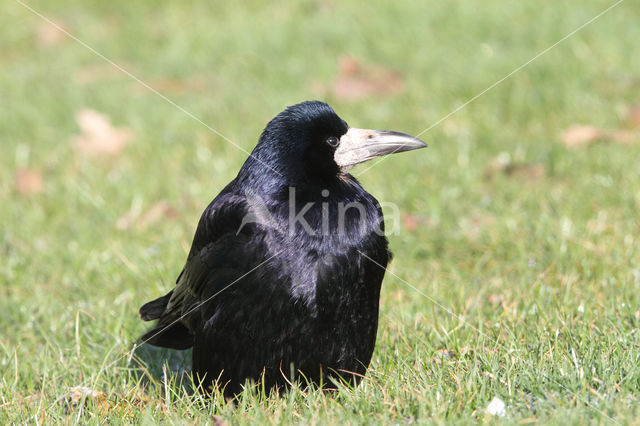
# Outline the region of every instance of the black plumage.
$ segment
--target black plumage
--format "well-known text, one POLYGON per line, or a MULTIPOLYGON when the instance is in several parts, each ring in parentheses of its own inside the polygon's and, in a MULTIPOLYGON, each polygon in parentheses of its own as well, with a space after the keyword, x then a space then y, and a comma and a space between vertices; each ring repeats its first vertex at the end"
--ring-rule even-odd
POLYGON ((380 205, 347 171, 355 164, 377 156, 426 146, 423 142, 402 133, 352 129, 325 103, 314 101, 291 106, 268 123, 255 148, 237 175, 209 205, 201 216, 186 263, 171 293, 143 305, 139 312, 144 321, 159 319, 156 327, 141 338, 152 345, 181 349, 193 347, 193 371, 206 387, 214 383, 230 396, 239 393, 247 380, 263 383, 268 388, 283 388, 291 381, 299 379, 329 387, 337 377, 356 385, 369 365, 376 339, 380 287, 390 255, 380 205))

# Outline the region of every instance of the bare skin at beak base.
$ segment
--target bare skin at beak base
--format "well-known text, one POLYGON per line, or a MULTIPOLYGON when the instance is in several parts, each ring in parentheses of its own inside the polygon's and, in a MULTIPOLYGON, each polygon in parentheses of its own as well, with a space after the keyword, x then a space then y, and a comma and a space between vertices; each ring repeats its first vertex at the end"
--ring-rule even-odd
POLYGON ((413 150, 427 147, 427 144, 418 138, 403 133, 391 131, 350 128, 340 139, 340 143, 334 154, 334 159, 337 165, 345 172, 355 165, 377 157, 395 153, 413 150))

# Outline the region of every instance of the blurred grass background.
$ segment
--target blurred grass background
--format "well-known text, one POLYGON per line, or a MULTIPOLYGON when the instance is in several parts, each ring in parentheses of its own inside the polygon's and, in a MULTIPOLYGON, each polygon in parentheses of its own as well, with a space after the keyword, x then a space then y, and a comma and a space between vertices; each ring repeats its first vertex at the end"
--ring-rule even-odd
MULTIPOLYGON (((336 397, 298 391, 265 401, 248 393, 235 409, 218 401, 209 405, 175 386, 142 388, 123 357, 146 327, 136 315, 139 305, 169 289, 182 266, 201 210, 237 172, 247 155, 14 0, 0 5, 0 289, 0 418, 1 422, 223 422, 379 423, 466 422, 486 419, 485 408, 494 396, 506 402, 506 422, 637 422, 639 398, 640 183, 638 119, 640 99, 640 3, 627 0, 423 135, 429 150, 395 156, 367 171, 366 164, 353 172, 378 200, 397 203, 400 210, 399 233, 390 237, 395 257, 384 282, 378 343, 367 382, 336 397), (68 414, 58 402, 73 386, 88 385, 123 403, 108 411, 98 404, 77 407, 68 414), (101 145, 83 133, 82 124, 112 135, 101 145)), ((288 105, 315 98, 326 100, 351 126, 399 130, 416 135, 614 3, 600 0, 559 2, 474 0, 370 3, 326 1, 297 2, 100 2, 40 1, 26 4, 250 152, 266 122, 288 105)))

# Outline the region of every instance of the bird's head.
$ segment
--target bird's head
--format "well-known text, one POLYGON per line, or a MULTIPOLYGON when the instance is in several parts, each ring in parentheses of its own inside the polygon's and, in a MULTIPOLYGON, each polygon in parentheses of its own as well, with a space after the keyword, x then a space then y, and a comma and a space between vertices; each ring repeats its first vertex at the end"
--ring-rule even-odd
MULTIPOLYGON (((334 111, 328 104, 318 101, 307 101, 288 107, 268 123, 261 136, 257 146, 252 153, 253 159, 284 177, 291 183, 301 183, 307 181, 325 182, 345 175, 356 164, 384 155, 422 148, 428 146, 419 139, 406 134, 392 131, 351 128, 334 111)), ((258 166, 253 162, 253 168, 258 166)))

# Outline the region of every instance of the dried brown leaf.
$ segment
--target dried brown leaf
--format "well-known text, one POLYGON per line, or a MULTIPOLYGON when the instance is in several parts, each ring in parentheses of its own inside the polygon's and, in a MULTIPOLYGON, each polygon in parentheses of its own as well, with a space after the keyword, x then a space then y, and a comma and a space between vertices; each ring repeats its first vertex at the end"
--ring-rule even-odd
POLYGON ((340 59, 338 67, 338 75, 335 81, 331 85, 329 90, 336 98, 346 101, 353 101, 362 99, 374 94, 383 95, 394 95, 400 93, 404 88, 404 77, 398 71, 379 66, 367 65, 361 65, 360 62, 351 56, 346 56, 340 59))
POLYGON ((23 168, 16 172, 14 180, 14 186, 17 192, 25 196, 37 195, 43 191, 44 187, 44 183, 42 171, 23 168))
POLYGON ((166 217, 173 218, 177 217, 177 213, 169 203, 165 200, 161 200, 148 209, 146 213, 142 215, 138 223, 138 227, 143 229, 157 222, 166 217))
POLYGON ((521 179, 528 180, 532 181, 542 179, 546 174, 546 168, 544 164, 538 163, 517 163, 507 166, 504 171, 506 175, 521 179))
POLYGON ((116 223, 116 227, 121 230, 125 230, 129 229, 135 225, 137 229, 145 229, 149 226, 154 224, 165 218, 176 218, 178 215, 174 208, 165 200, 161 200, 152 205, 151 207, 142 214, 140 214, 140 210, 138 206, 134 205, 130 210, 120 217, 116 223))
POLYGON ((640 135, 639 133, 628 130, 621 129, 617 129, 607 133, 607 138, 614 142, 616 142, 625 145, 629 145, 640 142, 640 135))
POLYGON ((485 171, 484 175, 486 179, 492 179, 498 174, 503 174, 503 175, 519 179, 533 181, 543 178, 546 174, 546 168, 544 164, 538 163, 513 162, 510 155, 507 153, 501 153, 490 162, 485 171))
POLYGON ((594 143, 603 137, 604 133, 602 129, 592 125, 573 125, 565 130, 562 135, 562 141, 564 145, 570 148, 579 148, 594 143))
POLYGON ((413 233, 415 232, 419 224, 420 220, 416 215, 410 214, 406 214, 403 219, 403 223, 404 227, 408 232, 413 233))
POLYGON ((76 115, 76 120, 83 133, 74 137, 74 142, 76 147, 80 152, 88 154, 95 154, 118 155, 130 141, 132 137, 132 132, 126 128, 117 128, 112 126, 108 117, 93 110, 89 109, 80 110, 76 115))
POLYGON ((99 412, 106 414, 109 409, 110 405, 106 394, 100 391, 97 391, 85 386, 78 386, 70 389, 68 393, 63 396, 60 402, 66 412, 68 412, 76 408, 82 403, 93 402, 98 408, 99 412))
POLYGON ((485 179, 491 179, 495 177, 498 173, 503 173, 506 168, 511 164, 511 155, 507 152, 502 152, 491 160, 487 166, 485 170, 484 175, 485 179))
POLYGON ((625 120, 628 127, 635 129, 640 129, 640 105, 634 105, 629 108, 627 113, 626 120, 625 120))
POLYGON ((345 76, 356 76, 361 74, 361 66, 359 62, 352 56, 343 56, 340 60, 338 65, 339 67, 339 71, 340 75, 345 76))
MULTIPOLYGON (((628 145, 636 143, 640 141, 640 134, 632 130, 624 129, 625 128, 611 130, 603 129, 590 125, 576 125, 570 127, 563 133, 562 140, 565 145, 570 148, 577 148, 587 146, 599 141, 613 142, 628 145)), ((634 121, 636 118, 632 118, 634 113, 630 112, 627 121, 628 126, 634 128, 634 121)), ((636 114, 640 114, 639 110, 636 114)), ((639 121, 640 117, 636 117, 639 121)))
POLYGON ((109 397, 105 393, 83 386, 78 386, 70 389, 68 393, 61 398, 60 403, 66 412, 68 412, 76 408, 81 404, 92 404, 100 416, 105 416, 113 412, 117 412, 120 417, 125 416, 134 417, 136 411, 147 405, 150 401, 148 397, 137 392, 109 397))
POLYGON ((176 94, 182 94, 190 92, 195 92, 193 93, 201 92, 207 89, 207 83, 205 79, 201 78, 190 79, 167 78, 150 81, 149 85, 158 91, 176 94))
POLYGON ((219 415, 214 415, 213 418, 213 424, 217 426, 227 426, 228 424, 228 423, 224 421, 223 417, 219 415))
POLYGON ((56 44, 64 40, 67 36, 65 32, 66 31, 65 27, 60 23, 55 21, 55 26, 49 22, 45 21, 39 21, 35 29, 35 33, 36 41, 38 45, 44 47, 48 47, 56 44))

